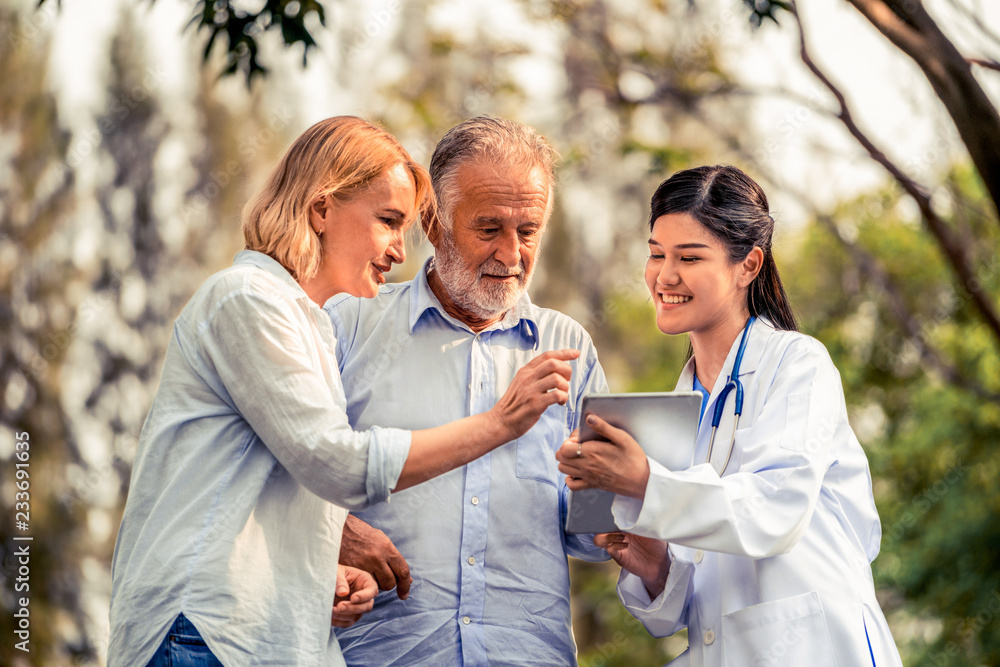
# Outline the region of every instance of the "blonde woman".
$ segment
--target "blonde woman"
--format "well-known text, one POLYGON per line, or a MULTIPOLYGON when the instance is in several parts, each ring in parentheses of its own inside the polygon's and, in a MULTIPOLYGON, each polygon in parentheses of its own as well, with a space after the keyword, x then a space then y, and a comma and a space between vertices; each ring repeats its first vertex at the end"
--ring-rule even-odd
POLYGON ((332 326, 319 307, 336 293, 373 297, 391 265, 404 260, 404 233, 419 214, 429 214, 434 204, 428 176, 389 133, 356 117, 335 117, 314 125, 294 142, 243 215, 246 249, 237 255, 233 266, 208 278, 178 317, 165 359, 159 387, 141 435, 113 563, 109 665, 343 665, 331 624, 332 611, 342 624, 370 609, 377 588, 370 574, 336 564, 346 511, 387 500, 388 495, 463 465, 526 432, 549 405, 566 402, 572 349, 540 355, 520 370, 507 393, 493 409, 437 428, 413 432, 378 428, 356 433, 348 424, 332 326))

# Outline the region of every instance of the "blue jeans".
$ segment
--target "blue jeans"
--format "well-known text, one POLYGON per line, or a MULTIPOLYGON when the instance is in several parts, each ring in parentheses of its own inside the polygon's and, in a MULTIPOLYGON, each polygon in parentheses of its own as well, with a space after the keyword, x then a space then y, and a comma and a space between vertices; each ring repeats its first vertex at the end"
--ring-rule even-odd
POLYGON ((184 615, 180 614, 171 627, 147 667, 223 667, 221 662, 217 659, 207 646, 195 626, 188 621, 184 615))

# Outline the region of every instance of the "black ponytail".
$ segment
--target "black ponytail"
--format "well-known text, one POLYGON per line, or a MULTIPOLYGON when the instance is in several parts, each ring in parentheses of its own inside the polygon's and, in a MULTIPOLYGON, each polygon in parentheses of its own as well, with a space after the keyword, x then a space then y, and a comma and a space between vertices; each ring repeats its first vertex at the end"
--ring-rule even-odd
POLYGON ((656 220, 665 214, 686 212, 703 224, 725 247, 732 263, 742 262, 756 245, 763 251, 764 260, 760 271, 747 290, 747 307, 750 315, 767 317, 779 330, 797 331, 797 324, 777 269, 771 249, 774 222, 769 213, 767 198, 760 186, 742 171, 734 167, 717 165, 694 168, 678 172, 659 186, 652 197, 649 225, 651 231, 656 220))
POLYGON ((768 319, 780 330, 797 331, 797 324, 779 274, 770 248, 765 252, 762 268, 748 289, 748 309, 751 315, 756 316, 762 315, 768 319))

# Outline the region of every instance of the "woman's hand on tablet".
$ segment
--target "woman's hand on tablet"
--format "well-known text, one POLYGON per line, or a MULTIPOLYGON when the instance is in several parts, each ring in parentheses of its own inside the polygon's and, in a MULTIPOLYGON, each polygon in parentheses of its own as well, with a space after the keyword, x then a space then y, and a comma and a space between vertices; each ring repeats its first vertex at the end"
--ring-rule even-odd
POLYGON ((645 453, 637 442, 625 431, 612 426, 602 419, 592 414, 586 416, 588 426, 608 441, 593 441, 579 442, 579 432, 575 430, 556 453, 560 472, 567 475, 567 486, 572 490, 596 488, 639 499, 644 497, 649 475, 649 464, 645 453))

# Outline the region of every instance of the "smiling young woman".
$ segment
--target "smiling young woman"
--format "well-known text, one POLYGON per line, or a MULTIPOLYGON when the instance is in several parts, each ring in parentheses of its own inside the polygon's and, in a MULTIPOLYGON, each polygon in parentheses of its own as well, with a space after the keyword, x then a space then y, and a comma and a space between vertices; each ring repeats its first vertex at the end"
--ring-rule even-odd
POLYGON ((669 336, 688 332, 694 354, 700 361, 697 366, 698 378, 704 386, 713 386, 729 348, 749 316, 746 296, 747 288, 760 271, 763 261, 763 252, 755 245, 740 262, 732 262, 724 245, 702 224, 689 213, 675 212, 661 215, 654 221, 648 243, 650 251, 645 274, 646 283, 655 303, 658 329, 669 336))
POLYGON ((598 536, 594 543, 605 547, 624 570, 619 586, 620 601, 657 637, 688 628, 689 648, 677 664, 718 667, 729 665, 900 665, 900 658, 874 592, 870 563, 878 554, 881 531, 866 457, 850 426, 840 377, 822 343, 798 332, 771 251, 773 225, 764 191, 735 167, 715 166, 681 171, 660 185, 652 199, 646 283, 656 305, 656 324, 666 335, 688 334, 693 352, 678 381, 677 390, 700 390, 704 397, 692 468, 671 471, 649 459, 631 435, 590 414, 586 420, 606 441, 579 442, 572 436, 556 454, 571 489, 602 488, 618 493, 612 509, 617 524, 627 532, 598 536), (720 446, 712 450, 717 430, 720 446))

